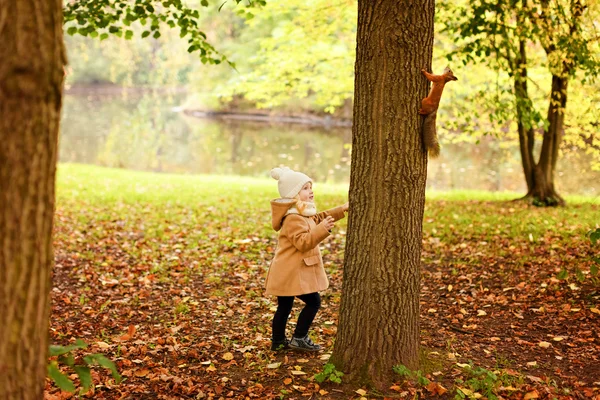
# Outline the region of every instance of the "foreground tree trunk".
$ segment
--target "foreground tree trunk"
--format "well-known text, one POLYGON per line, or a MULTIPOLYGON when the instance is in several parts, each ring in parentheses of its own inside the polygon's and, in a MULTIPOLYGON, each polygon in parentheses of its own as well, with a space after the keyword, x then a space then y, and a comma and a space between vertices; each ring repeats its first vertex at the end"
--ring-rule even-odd
POLYGON ((422 120, 418 113, 421 99, 427 95, 428 83, 420 71, 424 68, 431 72, 434 11, 434 0, 358 0, 357 51, 355 69, 355 93, 350 192, 350 209, 339 326, 332 362, 351 377, 386 390, 393 378, 393 367, 402 364, 413 369, 418 368, 420 262, 427 161, 421 137, 422 120))
POLYGON ((0 399, 42 399, 45 380, 48 344, 49 298, 53 257, 51 234, 53 224, 55 176, 63 75, 64 55, 62 23, 62 0, 41 1, 5 0, 0 3, 0 34, 2 38, 0 49, 0 303, 0 399))

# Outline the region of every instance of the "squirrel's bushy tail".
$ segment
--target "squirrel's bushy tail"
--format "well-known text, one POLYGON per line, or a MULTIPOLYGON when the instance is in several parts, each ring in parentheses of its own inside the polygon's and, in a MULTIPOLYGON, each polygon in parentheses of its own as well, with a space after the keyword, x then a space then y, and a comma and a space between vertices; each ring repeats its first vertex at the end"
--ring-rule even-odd
POLYGON ((439 156, 440 152, 440 146, 437 138, 436 127, 436 119, 437 113, 433 112, 427 115, 426 114, 423 124, 423 142, 426 150, 431 158, 435 158, 439 156))

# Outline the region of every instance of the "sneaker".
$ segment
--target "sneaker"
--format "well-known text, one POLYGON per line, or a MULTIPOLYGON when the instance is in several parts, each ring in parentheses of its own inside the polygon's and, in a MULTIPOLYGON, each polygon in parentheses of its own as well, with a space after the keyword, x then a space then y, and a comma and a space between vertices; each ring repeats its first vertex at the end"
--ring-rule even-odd
POLYGON ((285 350, 289 349, 289 345, 290 341, 287 339, 285 339, 284 342, 272 342, 271 349, 273 351, 278 351, 285 350))
POLYGON ((296 350, 307 351, 317 351, 321 350, 321 346, 313 343, 311 339, 307 335, 303 338, 299 338, 293 337, 289 343, 289 347, 296 350))

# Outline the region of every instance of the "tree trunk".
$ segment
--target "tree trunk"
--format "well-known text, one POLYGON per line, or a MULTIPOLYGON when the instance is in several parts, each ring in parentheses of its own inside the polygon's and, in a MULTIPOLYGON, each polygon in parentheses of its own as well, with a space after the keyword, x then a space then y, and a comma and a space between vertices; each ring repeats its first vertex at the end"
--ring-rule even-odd
POLYGON ((38 2, 19 0, 0 1, 0 33, 2 40, 0 51, 0 208, 0 399, 42 399, 45 380, 48 344, 48 327, 50 307, 51 271, 53 262, 52 235, 54 204, 54 189, 63 76, 63 68, 65 61, 62 25, 62 0, 38 2))
POLYGON ((560 195, 556 192, 554 185, 554 173, 559 153, 560 144, 562 139, 564 126, 564 113, 566 108, 568 79, 553 74, 551 96, 548 111, 548 127, 544 132, 542 147, 539 161, 536 167, 535 176, 535 184, 532 195, 536 204, 545 205, 563 205, 564 201, 560 195))
POLYGON ((419 70, 431 70, 434 10, 434 0, 358 0, 357 51, 355 69, 355 92, 349 220, 338 334, 332 359, 335 365, 355 379, 386 389, 393 378, 393 367, 402 364, 415 370, 419 363, 419 296, 422 225, 425 197, 427 158, 421 139, 422 120, 418 113, 421 99, 427 96, 428 82, 419 70))
POLYGON ((534 176, 535 164, 533 151, 534 145, 534 129, 530 122, 527 127, 524 123, 526 115, 530 115, 532 110, 532 105, 528 94, 527 79, 527 60, 525 40, 521 39, 519 42, 519 53, 516 58, 515 63, 515 75, 514 82, 516 98, 517 123, 522 164, 528 190, 526 197, 532 194, 534 186, 534 176))

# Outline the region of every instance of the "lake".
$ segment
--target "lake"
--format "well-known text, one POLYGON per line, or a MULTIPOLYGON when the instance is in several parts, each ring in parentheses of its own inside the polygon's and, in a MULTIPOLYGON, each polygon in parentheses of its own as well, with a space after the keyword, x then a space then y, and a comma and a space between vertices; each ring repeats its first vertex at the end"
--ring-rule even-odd
MULTIPOLYGON (((349 144, 351 140, 351 128, 330 128, 292 124, 272 124, 257 122, 217 120, 191 117, 183 113, 180 106, 185 102, 187 94, 178 92, 78 88, 69 90, 64 99, 60 143, 60 161, 148 171, 184 174, 219 174, 267 177, 271 168, 282 164, 305 172, 318 182, 348 182, 350 173, 349 144)), ((440 157, 429 162, 427 188, 438 190, 466 189, 525 192, 525 183, 521 167, 518 143, 503 143, 490 137, 478 144, 464 143, 443 143, 440 157)), ((590 170, 589 156, 579 152, 569 152, 558 160, 556 183, 559 193, 597 196, 600 192, 600 172, 590 170)))

